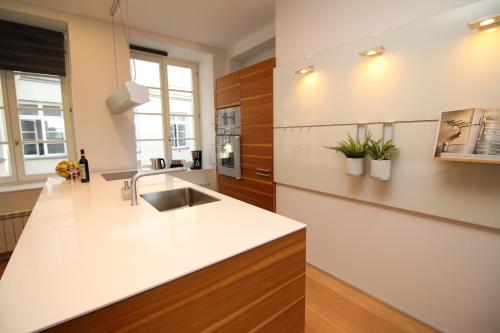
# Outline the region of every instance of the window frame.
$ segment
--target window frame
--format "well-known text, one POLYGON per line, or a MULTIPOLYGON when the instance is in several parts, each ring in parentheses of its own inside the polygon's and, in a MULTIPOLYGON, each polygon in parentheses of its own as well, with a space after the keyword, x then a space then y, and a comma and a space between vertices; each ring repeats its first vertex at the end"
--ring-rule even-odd
MULTIPOLYGON (((8 147, 11 172, 11 177, 0 177, 0 184, 20 184, 43 180, 55 175, 55 164, 54 167, 54 172, 48 173, 28 175, 25 168, 25 158, 23 144, 21 124, 20 112, 17 103, 15 80, 15 74, 18 71, 4 70, 0 70, 0 74, 2 81, 2 87, 5 116, 8 147)), ((62 105, 61 110, 63 114, 65 131, 65 139, 53 143, 66 143, 66 147, 67 159, 76 160, 77 155, 76 150, 74 134, 73 117, 69 92, 69 77, 58 76, 60 82, 62 105)), ((25 73, 40 76, 44 76, 44 74, 32 73, 25 73)), ((61 155, 53 154, 52 157, 63 157, 61 155)), ((43 147, 48 150, 46 141, 43 147)), ((44 108, 37 108, 38 111, 46 109, 44 108)))
MULTIPOLYGON (((161 105, 162 109, 160 114, 154 113, 148 113, 151 115, 162 115, 163 137, 163 144, 165 156, 162 156, 168 161, 173 160, 173 150, 181 148, 175 147, 173 141, 178 141, 173 139, 171 135, 170 118, 171 117, 169 99, 171 90, 176 91, 187 92, 182 90, 168 89, 168 65, 190 68, 192 75, 193 90, 188 92, 193 94, 193 115, 188 117, 193 117, 194 121, 194 129, 195 137, 182 139, 188 141, 194 141, 195 145, 195 149, 200 149, 201 145, 201 128, 200 119, 199 96, 199 83, 198 64, 193 62, 173 58, 135 50, 131 50, 130 61, 134 59, 152 62, 159 64, 161 105)), ((136 145, 136 153, 137 151, 137 141, 159 141, 156 139, 138 139, 134 128, 134 133, 136 145)), ((136 113, 134 109, 134 122, 136 114, 149 114, 141 112, 136 113)), ((134 80, 133 75, 133 68, 131 68, 131 79, 134 80)), ((141 165, 141 167, 149 167, 152 165, 141 165)), ((154 87, 147 88, 158 89, 154 87)), ((184 147, 190 147, 188 145, 184 147)))

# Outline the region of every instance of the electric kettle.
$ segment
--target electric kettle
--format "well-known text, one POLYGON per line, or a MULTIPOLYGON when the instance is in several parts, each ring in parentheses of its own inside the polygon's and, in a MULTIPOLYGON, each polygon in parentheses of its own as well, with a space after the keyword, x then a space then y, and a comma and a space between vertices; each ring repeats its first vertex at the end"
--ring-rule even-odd
POLYGON ((164 159, 165 158, 151 158, 151 168, 154 170, 163 169, 166 167, 166 163, 164 159))

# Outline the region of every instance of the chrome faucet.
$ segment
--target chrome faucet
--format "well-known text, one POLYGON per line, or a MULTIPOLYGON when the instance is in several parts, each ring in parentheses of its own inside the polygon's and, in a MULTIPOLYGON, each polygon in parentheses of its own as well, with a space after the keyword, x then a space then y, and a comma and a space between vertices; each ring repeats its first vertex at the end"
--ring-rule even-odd
POLYGON ((138 179, 147 176, 162 174, 171 173, 178 171, 181 171, 186 170, 182 167, 178 167, 180 168, 175 168, 163 169, 148 171, 139 172, 132 177, 131 182, 131 205, 134 206, 138 205, 137 194, 137 183, 138 179))

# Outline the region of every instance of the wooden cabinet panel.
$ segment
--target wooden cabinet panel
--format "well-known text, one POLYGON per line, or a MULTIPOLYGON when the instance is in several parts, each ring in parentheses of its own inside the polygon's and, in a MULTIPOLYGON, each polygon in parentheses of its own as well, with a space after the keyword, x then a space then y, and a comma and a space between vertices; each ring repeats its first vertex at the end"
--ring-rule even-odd
POLYGON ((50 328, 47 332, 230 332, 285 332, 304 332, 305 305, 301 302, 305 299, 305 269, 306 233, 303 229, 243 253, 156 287, 50 328))
POLYGON ((240 86, 236 85, 217 92, 216 101, 216 108, 218 109, 230 107, 239 105, 240 103, 240 86))
POLYGON ((272 173, 273 165, 273 70, 275 66, 275 59, 273 58, 240 70, 237 74, 238 80, 236 80, 236 73, 219 79, 217 83, 217 108, 235 105, 234 96, 228 97, 228 92, 235 88, 239 81, 239 98, 241 109, 242 179, 239 183, 235 180, 227 177, 219 178, 219 188, 220 192, 265 209, 275 211, 275 186, 272 173), (219 96, 221 92, 225 94, 223 98, 219 96), (266 172, 258 169, 270 170, 266 172))
POLYGON ((243 127, 252 125, 265 124, 273 124, 273 95, 266 94, 268 95, 263 95, 252 98, 245 99, 241 101, 241 126, 243 127))
POLYGON ((239 199, 240 199, 241 194, 242 182, 241 178, 240 180, 222 175, 218 175, 218 188, 220 193, 239 199))
POLYGON ((251 98, 268 94, 272 95, 273 89, 273 69, 268 69, 241 79, 240 81, 241 99, 251 98))
POLYGON ((241 132, 242 130, 242 134, 241 143, 244 144, 273 144, 273 129, 272 124, 262 124, 260 125, 255 125, 242 127, 241 132))
POLYGON ((216 80, 216 90, 221 90, 235 85, 239 85, 239 83, 240 77, 239 79, 240 73, 238 72, 234 72, 221 77, 216 80))
MULTIPOLYGON (((260 192, 266 195, 272 196, 274 192, 274 184, 272 180, 272 174, 268 177, 264 176, 257 176, 253 170, 248 170, 250 176, 243 176, 243 183, 242 185, 244 189, 249 190, 260 192)), ((244 170, 243 172, 245 172, 245 168, 244 170)))
POLYGON ((273 164, 272 145, 242 145, 242 168, 253 169, 259 168, 271 170, 273 169, 273 164))
POLYGON ((242 69, 239 71, 241 79, 246 78, 255 74, 259 72, 271 69, 272 71, 275 66, 276 62, 276 60, 274 57, 269 59, 242 69))
POLYGON ((239 71, 222 77, 216 80, 216 107, 217 109, 239 105, 240 103, 240 94, 239 71))
POLYGON ((243 190, 241 196, 240 200, 256 206, 270 211, 273 212, 275 211, 275 203, 274 196, 268 196, 248 190, 243 190))
POLYGON ((253 179, 266 182, 274 183, 273 178, 273 173, 272 169, 268 169, 260 170, 255 169, 243 168, 242 171, 242 178, 245 179, 253 179), (264 171, 267 170, 269 171, 264 171))

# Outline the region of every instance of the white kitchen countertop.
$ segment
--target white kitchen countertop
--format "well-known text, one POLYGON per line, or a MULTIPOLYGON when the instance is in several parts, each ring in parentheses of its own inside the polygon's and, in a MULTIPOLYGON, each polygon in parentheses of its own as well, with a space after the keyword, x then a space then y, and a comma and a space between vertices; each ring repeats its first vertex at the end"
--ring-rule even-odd
POLYGON ((165 212, 159 212, 139 196, 139 206, 131 206, 129 201, 123 201, 119 192, 123 181, 106 181, 98 174, 92 174, 90 184, 71 183, 60 178, 48 178, 0 282, 0 333, 23 332, 41 330, 105 306, 173 280, 306 227, 303 224, 165 174, 140 178, 138 193, 145 193, 188 186, 222 200, 216 202, 165 212))

